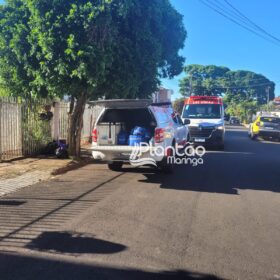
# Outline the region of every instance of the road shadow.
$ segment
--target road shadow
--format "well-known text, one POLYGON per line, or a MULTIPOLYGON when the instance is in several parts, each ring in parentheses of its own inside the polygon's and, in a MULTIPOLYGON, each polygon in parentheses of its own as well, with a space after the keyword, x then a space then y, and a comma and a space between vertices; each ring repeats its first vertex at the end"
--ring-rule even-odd
POLYGON ((11 207, 20 206, 26 203, 26 201, 9 200, 0 200, 0 206, 6 206, 10 207, 9 206, 11 207))
POLYGON ((238 190, 243 189, 248 189, 264 191, 280 192, 280 179, 279 175, 280 161, 280 146, 268 143, 260 143, 249 140, 245 130, 241 131, 230 131, 226 139, 226 151, 211 151, 203 157, 203 164, 195 167, 190 164, 184 164, 176 166, 174 174, 165 176, 161 174, 148 172, 144 173, 146 178, 138 181, 149 184, 159 184, 162 189, 170 189, 199 192, 220 193, 238 195, 238 190))
POLYGON ((26 247, 33 250, 46 251, 53 251, 61 253, 80 254, 113 254, 123 251, 127 248, 121 244, 113 243, 108 241, 97 239, 92 236, 88 236, 84 234, 71 232, 43 232, 37 238, 32 240, 26 247))
POLYGON ((17 254, 3 253, 0 253, 0 270, 1 280, 13 280, 17 279, 24 280, 36 279, 41 280, 75 280, 79 279, 98 280, 176 280, 222 280, 222 279, 210 274, 206 274, 184 270, 167 271, 153 272, 136 269, 133 269, 99 265, 79 262, 74 259, 70 261, 66 261, 62 259, 58 260, 50 259, 50 257, 42 257, 26 256, 17 254))
POLYGON ((145 174, 162 174, 162 173, 158 168, 151 166, 137 167, 133 167, 128 165, 124 165, 124 166, 121 171, 122 172, 126 173, 145 174))
POLYGON ((66 173, 70 171, 76 170, 93 163, 94 162, 92 158, 86 157, 87 158, 83 158, 76 160, 74 160, 67 164, 67 165, 62 167, 55 170, 51 173, 54 176, 61 175, 66 173))
POLYGON ((95 183, 81 182, 77 183, 75 178, 71 181, 56 185, 54 181, 43 182, 32 188, 26 188, 15 193, 7 196, 3 199, 0 198, 0 206, 2 213, 2 218, 0 222, 0 246, 4 247, 6 246, 16 248, 25 248, 28 244, 43 250, 67 250, 68 246, 70 252, 87 252, 90 248, 90 252, 105 252, 111 253, 126 249, 122 247, 114 246, 119 244, 103 243, 91 236, 78 236, 81 238, 70 238, 75 236, 69 234, 47 233, 52 231, 62 224, 72 219, 95 204, 106 196, 109 192, 105 192, 106 186, 105 185, 110 183, 122 176, 122 173, 104 179, 95 183), (65 242, 65 248, 56 247, 56 240, 65 242), (24 201, 26 204, 19 208, 19 202, 24 201), (24 231, 24 238, 16 237, 24 231), (50 240, 50 245, 44 240, 50 240), (97 197, 93 192, 98 192, 97 197), (84 244, 90 244, 91 248, 84 244), (51 243, 54 238, 55 242, 51 243), (79 247, 77 250, 75 246, 79 247), (40 235, 42 233, 46 234, 40 235))

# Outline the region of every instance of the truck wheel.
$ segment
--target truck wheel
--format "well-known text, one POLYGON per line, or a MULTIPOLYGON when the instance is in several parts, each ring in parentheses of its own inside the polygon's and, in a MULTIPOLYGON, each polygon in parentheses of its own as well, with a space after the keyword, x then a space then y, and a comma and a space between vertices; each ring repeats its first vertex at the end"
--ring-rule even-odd
POLYGON ((165 174, 171 174, 173 173, 175 164, 171 163, 169 163, 167 162, 167 158, 164 159, 160 162, 158 166, 159 166, 160 171, 161 171, 165 174))
POLYGON ((123 162, 112 162, 114 163, 109 163, 108 166, 109 169, 113 171, 120 171, 122 170, 123 162))
POLYGON ((174 170, 175 166, 176 154, 174 154, 175 146, 176 144, 175 139, 172 143, 172 147, 174 148, 173 152, 171 149, 171 153, 167 156, 165 156, 161 162, 159 162, 158 166, 161 171, 165 174, 172 174, 174 170), (171 163, 170 161, 171 159, 171 163))

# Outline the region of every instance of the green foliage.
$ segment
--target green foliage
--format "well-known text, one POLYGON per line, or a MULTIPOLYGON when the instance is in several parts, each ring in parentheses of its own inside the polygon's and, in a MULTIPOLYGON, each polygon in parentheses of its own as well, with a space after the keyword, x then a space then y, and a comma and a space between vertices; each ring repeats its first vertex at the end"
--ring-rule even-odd
POLYGON ((17 95, 45 96, 54 95, 62 96, 68 94, 75 96, 82 91, 91 91, 99 81, 104 79, 105 66, 112 62, 112 39, 114 26, 111 21, 110 10, 110 1, 86 1, 80 0, 78 4, 73 4, 73 1, 45 0, 34 1, 30 0, 9 0, 0 13, 0 66, 1 75, 6 85, 17 95))
POLYGON ((248 71, 229 71, 226 76, 228 89, 227 89, 226 93, 228 100, 233 100, 231 101, 238 102, 244 100, 252 101, 256 101, 258 105, 265 104, 270 100, 273 100, 275 97, 275 84, 264 76, 263 75, 248 71), (268 94, 268 89, 269 91, 269 97, 268 94))
POLYGON ((226 82, 225 78, 226 74, 230 69, 225 67, 221 67, 213 65, 206 66, 194 64, 194 65, 185 66, 184 70, 187 76, 183 78, 180 82, 180 93, 185 96, 189 96, 190 94, 199 95, 223 95, 224 91, 223 87, 226 86, 226 82))
POLYGON ((174 110, 180 114, 182 113, 184 106, 184 104, 185 98, 184 97, 176 99, 173 103, 173 106, 174 110))
POLYGON ((0 87, 0 97, 2 97, 9 96, 9 92, 5 89, 0 87))
POLYGON ((9 90, 10 89, 7 89, 4 85, 3 79, 2 79, 0 75, 0 97, 4 97, 11 96, 11 94, 9 90))
POLYGON ((177 53, 184 45, 186 34, 181 15, 173 8, 168 0, 33 0, 7 0, 6 4, 0 8, 0 74, 2 87, 9 89, 13 94, 28 99, 69 95, 73 104, 69 113, 69 120, 68 140, 70 153, 78 155, 83 114, 85 105, 88 98, 95 99, 99 97, 114 98, 140 98, 149 96, 158 87, 160 78, 171 78, 180 73, 183 68, 184 59, 177 53))
POLYGON ((24 107, 25 110, 24 113, 22 125, 23 137, 23 141, 24 145, 23 146, 27 148, 32 145, 38 149, 39 149, 45 146, 50 142, 52 141, 51 134, 51 127, 50 122, 46 121, 43 121, 39 119, 39 114, 40 110, 37 108, 32 107, 32 110, 29 108, 24 107))
POLYGON ((79 0, 75 1, 45 0, 9 0, 0 8, 0 73, 4 86, 8 88, 16 95, 31 97, 62 96, 67 94, 77 98, 83 92, 95 99, 100 96, 113 97, 139 97, 146 96, 153 92, 158 85, 161 77, 173 77, 181 72, 184 60, 178 53, 179 49, 183 48, 186 34, 182 21, 182 17, 171 5, 168 0, 155 0, 151 1, 135 0, 79 0))
POLYGON ((274 104, 273 102, 269 102, 269 104, 262 105, 259 107, 259 111, 265 111, 269 112, 274 111, 279 111, 280 107, 279 109, 279 105, 274 104))
POLYGON ((258 111, 259 107, 259 106, 256 101, 250 101, 246 100, 237 103, 235 102, 227 103, 226 114, 230 115, 231 116, 237 116, 242 122, 247 123, 251 122, 252 118, 253 115, 258 111))
POLYGON ((178 50, 184 47, 184 43, 186 36, 186 32, 183 24, 182 17, 170 4, 168 0, 155 0, 151 1, 135 0, 130 0, 127 9, 127 14, 125 18, 119 18, 119 14, 113 13, 113 21, 118 23, 117 43, 113 49, 114 59, 111 66, 107 72, 105 80, 98 87, 98 92, 108 98, 116 98, 120 97, 127 98, 143 98, 148 96, 156 90, 159 84, 159 78, 171 78, 181 73, 183 68, 184 58, 178 55, 178 50))
POLYGON ((268 96, 267 91, 269 86, 269 100, 273 100, 275 96, 274 92, 275 88, 275 84, 264 76, 263 75, 248 71, 232 71, 228 68, 211 65, 210 66, 196 65, 190 65, 184 68, 187 76, 180 81, 180 91, 185 97, 191 94, 200 95, 215 95, 226 96, 228 103, 239 103, 245 101, 256 101, 258 105, 267 103, 268 96))

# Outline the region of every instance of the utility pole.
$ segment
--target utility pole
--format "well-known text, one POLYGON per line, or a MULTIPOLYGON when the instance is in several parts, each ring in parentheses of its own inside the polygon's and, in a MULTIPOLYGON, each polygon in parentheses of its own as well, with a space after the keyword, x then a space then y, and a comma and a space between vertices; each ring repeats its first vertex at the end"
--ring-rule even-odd
POLYGON ((190 75, 189 84, 189 92, 190 90, 189 95, 192 96, 193 83, 193 79, 192 81, 193 77, 191 73, 190 75))
POLYGON ((267 99, 267 109, 269 112, 269 108, 270 94, 270 86, 268 86, 266 87, 267 99))

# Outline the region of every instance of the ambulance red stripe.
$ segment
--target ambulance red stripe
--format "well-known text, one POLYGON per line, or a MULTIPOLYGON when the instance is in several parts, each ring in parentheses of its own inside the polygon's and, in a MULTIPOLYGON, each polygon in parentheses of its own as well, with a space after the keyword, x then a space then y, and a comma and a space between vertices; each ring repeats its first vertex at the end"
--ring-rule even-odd
POLYGON ((215 96, 191 96, 185 100, 185 105, 194 104, 223 104, 222 99, 222 98, 215 96))

